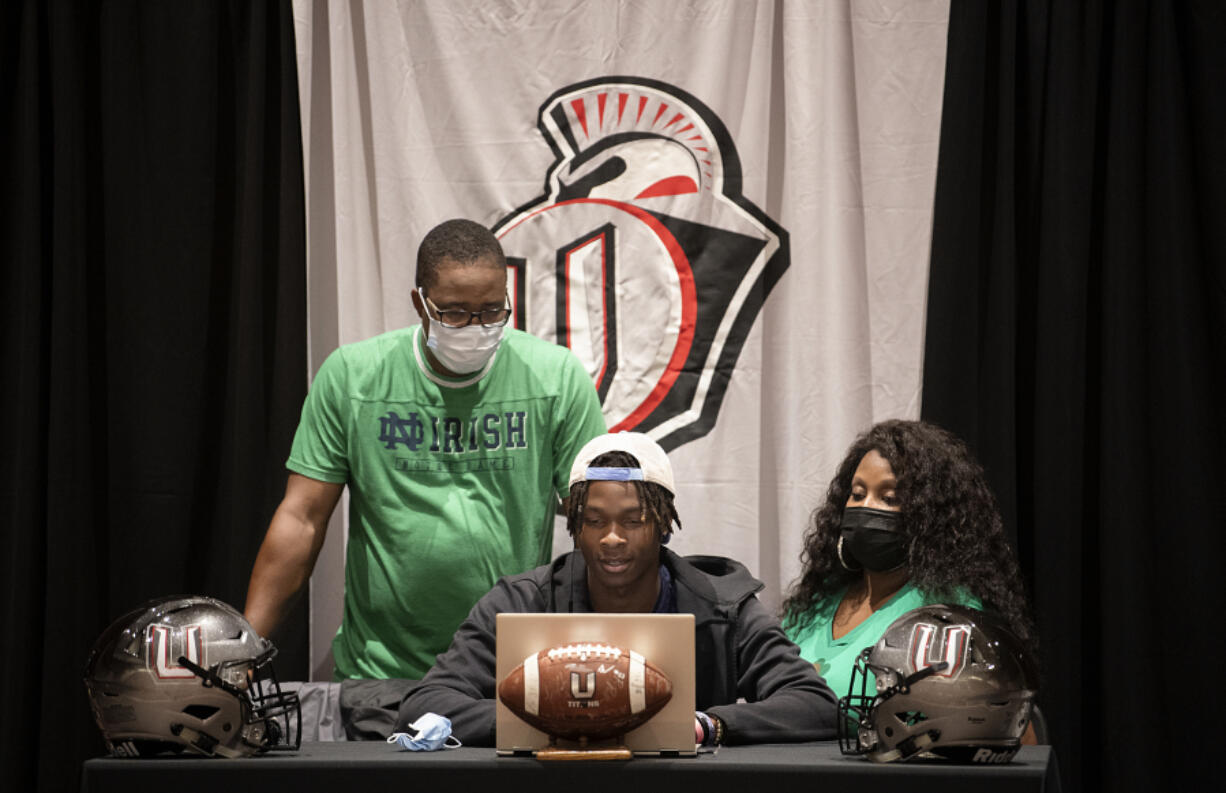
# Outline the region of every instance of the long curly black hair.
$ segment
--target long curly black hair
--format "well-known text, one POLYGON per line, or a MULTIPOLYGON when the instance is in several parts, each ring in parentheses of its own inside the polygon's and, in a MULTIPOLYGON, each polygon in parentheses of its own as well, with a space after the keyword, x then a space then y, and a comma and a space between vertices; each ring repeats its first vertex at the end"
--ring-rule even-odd
MULTIPOLYGON (((673 495, 664 487, 654 482, 632 481, 641 506, 662 535, 670 533, 674 526, 678 530, 682 527, 675 507, 673 495)), ((567 503, 567 531, 573 538, 582 527, 582 516, 585 508, 589 481, 579 481, 571 488, 567 503)), ((640 468, 640 461, 628 452, 611 451, 599 455, 590 462, 590 466, 640 468)))
POLYGON ((803 572, 782 606, 784 623, 791 628, 805 623, 815 611, 828 610, 840 591, 862 578, 862 572, 845 570, 835 555, 842 516, 849 495, 854 473, 864 455, 874 449, 889 462, 897 481, 901 532, 910 539, 906 564, 912 582, 925 594, 946 601, 966 592, 980 599, 988 609, 998 612, 1022 641, 1034 648, 1037 639, 1026 603, 1017 557, 1005 534, 999 511, 982 469, 963 442, 941 427, 921 421, 890 420, 877 424, 855 440, 831 481, 824 504, 817 508, 804 535, 803 572))

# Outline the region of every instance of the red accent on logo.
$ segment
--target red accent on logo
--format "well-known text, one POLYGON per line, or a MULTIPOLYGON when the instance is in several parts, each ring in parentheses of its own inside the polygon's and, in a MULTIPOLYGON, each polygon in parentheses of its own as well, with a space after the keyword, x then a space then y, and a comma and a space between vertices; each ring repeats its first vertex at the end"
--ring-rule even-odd
POLYGON ((698 186, 691 177, 679 175, 662 179, 647 187, 635 197, 637 199, 694 193, 698 192, 698 186))
POLYGON ((586 122, 584 101, 581 99, 577 99, 571 102, 573 109, 585 135, 589 135, 586 122))
POLYGON ((670 231, 651 214, 633 205, 624 202, 597 198, 581 198, 560 202, 538 209, 521 218, 515 223, 499 232, 500 239, 528 220, 546 211, 570 204, 598 204, 612 207, 628 213, 649 227, 664 245, 677 271, 681 297, 681 317, 677 341, 663 374, 652 390, 639 406, 621 421, 609 429, 610 433, 632 429, 652 412, 664 398, 680 374, 693 342, 697 312, 697 299, 693 275, 688 259, 680 245, 670 231))
MULTIPOLYGON (((608 313, 608 307, 605 297, 607 293, 606 286, 608 278, 607 271, 607 250, 608 238, 604 233, 597 238, 600 246, 600 286, 599 291, 602 297, 602 309, 601 313, 602 331, 602 336, 605 352, 601 364, 601 369, 593 381, 598 384, 603 382, 608 365, 609 358, 608 313)), ((591 243, 590 238, 586 243, 566 252, 566 283, 569 284, 571 275, 570 270, 571 257, 575 251, 591 243)), ((565 290, 565 314, 569 319, 571 309, 570 290, 568 286, 565 290)), ((573 349, 570 327, 568 320, 566 346, 573 349)))
POLYGON ((522 291, 522 286, 519 282, 521 275, 520 268, 508 261, 507 272, 507 280, 508 294, 511 305, 511 312, 514 323, 514 327, 520 328, 520 323, 522 315, 522 308, 520 298, 522 291))

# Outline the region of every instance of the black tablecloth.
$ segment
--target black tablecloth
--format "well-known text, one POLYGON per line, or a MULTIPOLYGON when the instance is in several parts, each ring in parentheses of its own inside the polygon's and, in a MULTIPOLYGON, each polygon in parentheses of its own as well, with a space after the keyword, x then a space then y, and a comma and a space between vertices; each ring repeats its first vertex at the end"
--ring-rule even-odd
POLYGON ((1060 793, 1055 758, 1048 747, 1024 747, 1012 763, 1002 766, 964 766, 930 763, 877 765, 860 758, 843 757, 834 742, 721 748, 717 753, 690 758, 638 758, 628 761, 588 762, 544 762, 529 758, 497 757, 491 748, 466 748, 428 753, 411 752, 380 742, 305 743, 299 752, 281 752, 239 760, 172 758, 115 759, 102 757, 85 762, 81 790, 90 793, 143 790, 221 793, 251 791, 292 790, 296 793, 366 793, 370 791, 462 791, 466 793, 534 788, 561 792, 569 786, 584 793, 700 790, 704 793, 762 793, 779 790, 933 793, 968 791, 1060 793))

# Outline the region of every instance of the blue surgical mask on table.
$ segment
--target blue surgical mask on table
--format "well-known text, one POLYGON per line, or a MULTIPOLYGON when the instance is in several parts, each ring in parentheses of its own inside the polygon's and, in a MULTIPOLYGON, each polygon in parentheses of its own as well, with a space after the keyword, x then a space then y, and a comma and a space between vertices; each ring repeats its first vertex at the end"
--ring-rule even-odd
POLYGON ((408 727, 416 733, 396 732, 388 737, 387 742, 397 744, 402 748, 414 751, 429 751, 458 748, 463 744, 451 735, 451 720, 434 713, 425 713, 408 727))

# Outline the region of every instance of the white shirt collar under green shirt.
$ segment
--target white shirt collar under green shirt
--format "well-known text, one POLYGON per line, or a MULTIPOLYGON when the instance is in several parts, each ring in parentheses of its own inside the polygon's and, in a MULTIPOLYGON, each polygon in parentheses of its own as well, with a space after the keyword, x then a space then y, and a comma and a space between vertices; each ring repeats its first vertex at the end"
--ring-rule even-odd
POLYGON ((436 372, 431 366, 426 356, 425 335, 422 331, 422 326, 418 325, 413 328, 413 349, 417 365, 422 373, 430 380, 440 386, 450 388, 461 388, 474 384, 483 378, 493 367, 498 355, 497 349, 480 370, 457 377, 446 377, 436 372))

